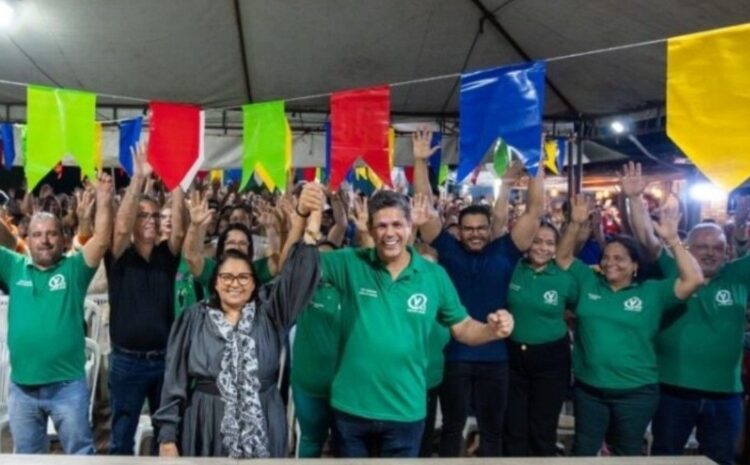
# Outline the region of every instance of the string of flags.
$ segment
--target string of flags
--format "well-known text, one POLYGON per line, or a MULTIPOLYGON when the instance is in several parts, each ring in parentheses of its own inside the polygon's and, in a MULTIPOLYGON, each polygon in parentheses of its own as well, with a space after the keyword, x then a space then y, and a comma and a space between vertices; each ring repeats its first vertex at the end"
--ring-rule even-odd
MULTIPOLYGON (((670 38, 667 47, 667 133, 709 179, 727 190, 737 187, 750 176, 750 159, 741 151, 750 145, 748 109, 750 105, 750 73, 750 55, 745 44, 750 43, 750 24, 670 38), (712 80, 704 79, 705 70, 712 70, 712 80)), ((533 175, 539 169, 561 174, 567 141, 553 138, 540 146, 546 71, 545 61, 535 61, 465 73, 460 76, 459 121, 460 126, 458 180, 468 179, 482 163, 491 163, 500 176, 514 159, 521 160, 533 175)), ((390 86, 378 86, 333 92, 330 99, 330 122, 325 124, 325 163, 322 170, 308 169, 301 173, 302 178, 326 180, 333 191, 343 182, 362 178, 377 187, 391 184, 395 132, 390 126, 390 86)), ((27 89, 27 124, 22 128, 21 145, 27 185, 32 188, 68 155, 81 167, 82 175, 92 177, 102 166, 102 124, 95 121, 96 93, 29 85, 27 89)), ((199 106, 182 103, 151 101, 149 105, 149 162, 168 188, 188 187, 204 163, 204 111, 199 106)), ((244 188, 256 176, 269 190, 285 190, 292 166, 292 135, 283 100, 243 105, 243 144, 241 170, 211 175, 213 179, 236 179, 244 188)), ((143 133, 143 117, 119 122, 119 162, 125 173, 132 175, 132 151, 143 133)), ((0 125, 2 164, 9 170, 16 158, 14 127, 7 123, 0 125)), ((439 149, 429 160, 431 182, 443 182, 448 173, 439 149)), ((431 143, 440 147, 442 135, 435 132, 431 143)), ((403 167, 407 178, 411 177, 409 167, 403 167)))

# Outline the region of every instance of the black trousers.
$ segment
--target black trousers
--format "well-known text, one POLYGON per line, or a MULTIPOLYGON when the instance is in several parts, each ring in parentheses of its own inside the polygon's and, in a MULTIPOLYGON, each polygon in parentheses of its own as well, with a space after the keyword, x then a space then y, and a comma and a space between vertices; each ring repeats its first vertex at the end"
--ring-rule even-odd
POLYGON ((463 443, 463 430, 470 411, 476 416, 480 438, 479 457, 498 457, 502 455, 502 438, 505 412, 507 403, 508 377, 508 362, 479 363, 461 362, 447 362, 439 394, 441 410, 443 415, 443 426, 439 449, 440 457, 459 457, 463 443))
POLYGON ((437 386, 427 391, 427 408, 424 431, 420 447, 419 458, 427 458, 432 457, 433 451, 434 436, 438 399, 439 386, 437 386))
POLYGON ((521 344, 508 340, 510 376, 504 440, 505 454, 509 456, 556 456, 557 425, 560 411, 570 383, 571 369, 569 338, 565 337, 560 340, 548 343, 531 345, 521 344))

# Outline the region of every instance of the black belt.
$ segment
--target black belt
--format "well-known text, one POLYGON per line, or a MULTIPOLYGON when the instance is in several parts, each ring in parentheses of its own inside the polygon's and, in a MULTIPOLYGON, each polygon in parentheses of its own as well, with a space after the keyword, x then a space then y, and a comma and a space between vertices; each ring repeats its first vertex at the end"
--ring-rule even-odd
POLYGON ((211 379, 199 379, 195 381, 194 390, 202 393, 215 396, 219 396, 221 395, 215 380, 211 379))
POLYGON ((133 350, 125 349, 116 345, 112 345, 113 350, 115 351, 134 358, 150 360, 164 359, 166 355, 166 350, 137 351, 133 350))

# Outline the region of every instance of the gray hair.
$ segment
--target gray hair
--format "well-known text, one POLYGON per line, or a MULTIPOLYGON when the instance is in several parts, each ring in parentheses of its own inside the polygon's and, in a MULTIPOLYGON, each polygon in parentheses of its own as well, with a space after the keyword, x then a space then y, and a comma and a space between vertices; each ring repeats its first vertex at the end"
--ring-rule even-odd
POLYGON ((31 229, 31 225, 36 222, 43 221, 54 221, 54 222, 61 236, 63 233, 63 223, 61 219, 57 216, 53 214, 48 212, 41 211, 33 214, 29 222, 29 230, 31 229))
POLYGON ((694 240, 696 235, 705 231, 713 231, 717 233, 725 243, 727 240, 724 231, 718 224, 709 222, 702 222, 694 226, 688 233, 687 238, 687 242, 689 246, 694 240))
POLYGON ((411 223, 411 206, 409 200, 403 195, 393 191, 381 190, 374 194, 368 201, 368 209, 369 217, 368 222, 371 227, 372 225, 372 220, 375 214, 379 211, 386 208, 397 208, 401 209, 408 223, 411 223))

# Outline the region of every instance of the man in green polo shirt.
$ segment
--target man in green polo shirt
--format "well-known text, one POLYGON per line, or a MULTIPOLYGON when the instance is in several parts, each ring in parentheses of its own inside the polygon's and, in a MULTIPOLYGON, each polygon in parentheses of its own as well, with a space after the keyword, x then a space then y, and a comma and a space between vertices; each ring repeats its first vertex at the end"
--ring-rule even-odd
MULTIPOLYGON (((700 223, 689 231, 687 239, 688 249, 698 262, 707 282, 675 312, 663 320, 656 344, 659 366, 660 400, 652 425, 654 440, 652 451, 653 455, 681 455, 692 430, 696 427, 700 453, 723 465, 733 463, 737 437, 740 433, 742 420, 741 393, 743 389, 740 377, 745 324, 745 313, 750 281, 750 256, 727 262, 727 240, 721 227, 712 223, 700 223)), ((675 261, 654 236, 652 223, 641 197, 645 184, 641 177, 639 165, 626 168, 625 184, 630 206, 631 222, 635 234, 657 263, 663 274, 668 277, 676 275, 675 261)))
POLYGON ((450 328, 453 337, 467 344, 480 344, 507 337, 513 328, 512 316, 503 309, 489 314, 487 325, 472 319, 461 304, 451 280, 439 265, 428 262, 407 245, 412 233, 410 204, 404 196, 390 191, 379 191, 368 202, 370 232, 376 247, 368 249, 346 249, 321 255, 322 280, 336 287, 340 293, 342 314, 342 341, 339 365, 331 390, 331 403, 335 411, 335 425, 340 441, 341 454, 346 457, 367 457, 369 444, 376 443, 381 456, 400 457, 416 457, 424 428, 426 380, 425 373, 428 361, 429 338, 435 321, 450 328))
POLYGON ((47 451, 47 420, 51 417, 66 454, 94 454, 89 415, 89 393, 85 376, 84 300, 87 288, 110 242, 112 231, 112 215, 111 211, 112 181, 106 174, 100 174, 96 190, 96 214, 94 234, 81 251, 69 256, 64 256, 64 241, 61 219, 49 213, 37 213, 31 218, 27 240, 31 257, 20 255, 6 248, 0 248, 0 280, 9 288, 8 337, 11 369, 8 408, 10 426, 16 453, 43 453, 47 451))

